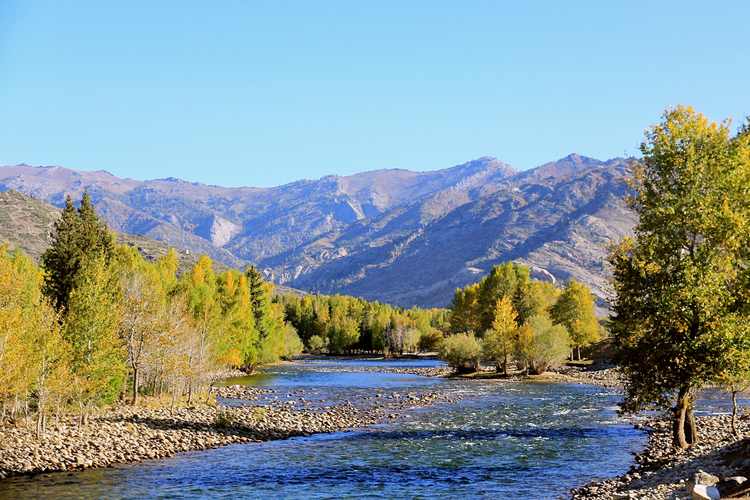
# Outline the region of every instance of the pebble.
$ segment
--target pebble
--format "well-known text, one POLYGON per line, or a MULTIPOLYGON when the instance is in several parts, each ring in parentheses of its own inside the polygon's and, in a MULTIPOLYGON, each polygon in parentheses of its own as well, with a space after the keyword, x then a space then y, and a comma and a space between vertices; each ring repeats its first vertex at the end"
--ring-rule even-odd
MULTIPOLYGON (((0 479, 16 475, 75 470, 168 457, 180 452, 208 449, 235 443, 246 443, 341 431, 364 427, 400 417, 398 412, 419 406, 458 401, 458 396, 435 391, 410 392, 408 397, 372 398, 365 405, 355 406, 349 401, 313 409, 296 409, 292 402, 278 402, 265 406, 244 405, 237 407, 203 404, 177 408, 117 406, 90 417, 88 425, 79 426, 75 417, 64 417, 58 423, 52 418, 44 435, 37 439, 33 422, 23 425, 0 425, 0 479)), ((274 390, 240 386, 214 388, 216 394, 224 398, 254 400, 263 395, 274 394, 274 390)), ((296 395, 305 394, 297 390, 296 395)))
MULTIPOLYGON (((697 478, 721 477, 726 481, 735 476, 746 476, 750 471, 750 460, 744 457, 750 456, 750 445, 742 439, 737 439, 731 432, 730 417, 726 415, 697 417, 699 443, 688 450, 677 450, 672 445, 671 421, 667 419, 651 419, 636 426, 649 431, 649 441, 646 449, 635 457, 636 464, 625 474, 616 478, 593 482, 571 491, 572 499, 648 498, 653 499, 684 498, 693 487, 697 478)), ((750 431, 750 424, 747 419, 740 419, 738 425, 741 433, 747 436, 750 431)))

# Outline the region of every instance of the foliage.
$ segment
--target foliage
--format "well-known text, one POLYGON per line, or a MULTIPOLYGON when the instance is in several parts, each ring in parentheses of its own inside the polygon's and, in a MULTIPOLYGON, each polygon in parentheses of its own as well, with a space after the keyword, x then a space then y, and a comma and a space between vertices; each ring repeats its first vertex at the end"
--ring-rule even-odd
POLYGON ((504 374, 508 375, 508 363, 516 342, 517 325, 516 321, 517 315, 509 297, 507 295, 496 301, 492 328, 485 333, 482 343, 482 349, 484 358, 491 361, 497 368, 498 373, 502 368, 504 374))
POLYGON ((283 332, 284 334, 283 351, 280 356, 283 359, 289 360, 302 353, 304 349, 304 346, 296 331, 292 326, 288 324, 284 326, 283 332))
POLYGON ((580 349, 598 341, 602 334, 602 329, 595 314, 594 298, 586 286, 574 280, 570 280, 566 285, 562 293, 550 311, 553 321, 564 326, 570 334, 572 346, 577 349, 578 359, 581 360, 580 349))
POLYGON ((570 338, 564 326, 553 324, 550 318, 545 315, 531 316, 519 332, 519 358, 531 373, 538 374, 560 365, 567 357, 570 347, 570 338))
POLYGON ((705 384, 731 371, 735 362, 732 352, 743 352, 736 346, 743 336, 738 334, 737 326, 747 322, 749 285, 748 273, 750 174, 750 136, 743 134, 731 138, 727 123, 716 124, 687 106, 666 110, 662 122, 649 130, 642 148, 643 162, 637 167, 634 182, 636 193, 632 204, 639 216, 634 239, 626 239, 612 252, 611 261, 614 268, 616 299, 613 309, 612 333, 626 380, 625 411, 634 411, 651 406, 668 407, 671 401, 677 401, 674 414, 674 444, 685 449, 697 440, 693 414, 692 393, 705 384))
POLYGON ((440 348, 440 357, 446 361, 457 373, 467 373, 477 371, 479 359, 481 352, 481 345, 475 336, 470 333, 462 333, 449 336, 444 339, 440 348))
POLYGON ((312 353, 316 354, 320 354, 326 351, 328 343, 326 338, 316 335, 314 335, 308 339, 308 350, 312 353))
POLYGON ((61 333, 56 313, 48 301, 41 293, 42 274, 31 260, 19 251, 9 253, 7 247, 0 245, 0 282, 4 284, 0 289, 0 406, 2 410, 0 422, 9 408, 12 417, 16 415, 22 403, 35 394, 39 418, 38 430, 43 431, 46 412, 49 407, 55 407, 66 398, 68 370, 66 355, 67 347, 61 333))
POLYGON ((210 258, 202 255, 192 269, 178 277, 179 262, 175 251, 149 262, 135 248, 114 245, 106 227, 98 219, 86 194, 77 211, 69 199, 55 233, 55 241, 43 260, 44 272, 20 252, 9 253, 6 247, 0 247, 0 383, 0 419, 36 408, 38 429, 43 432, 47 413, 76 409, 84 421, 92 410, 130 394, 132 404, 137 404, 139 394, 170 395, 175 400, 204 390, 214 371, 226 367, 251 369, 259 364, 296 356, 303 346, 292 325, 284 321, 284 305, 272 301, 272 288, 257 272, 229 270, 217 276, 210 258))
POLYGON ((442 332, 436 328, 430 328, 420 332, 418 344, 418 350, 421 352, 432 352, 438 350, 443 339, 444 338, 442 332))
POLYGON ((447 310, 442 309, 422 309, 418 308, 404 309, 377 302, 370 302, 360 298, 338 295, 306 295, 302 296, 286 295, 276 299, 284 308, 286 321, 292 324, 311 352, 319 352, 327 348, 331 353, 360 352, 381 352, 389 354, 402 354, 424 348, 435 348, 437 340, 442 336, 439 330, 446 327, 447 310), (315 336, 323 340, 323 345, 318 339, 312 346, 311 341, 315 336))
POLYGON ((42 265, 45 271, 44 292, 59 310, 67 309, 69 297, 84 259, 92 259, 102 255, 108 263, 114 249, 114 240, 106 226, 97 216, 88 194, 84 192, 79 209, 75 209, 72 199, 68 196, 60 218, 55 224, 52 236, 52 244, 44 253, 41 258, 42 265))
POLYGON ((71 385, 75 402, 84 414, 93 408, 113 402, 119 394, 124 382, 126 370, 125 366, 126 354, 118 334, 118 328, 121 317, 120 291, 111 267, 106 262, 102 255, 82 262, 68 301, 68 308, 63 324, 63 335, 70 348, 71 385))
POLYGON ((477 283, 456 290, 450 313, 450 331, 455 332, 464 327, 471 326, 472 330, 483 335, 482 343, 483 357, 507 374, 509 364, 514 360, 534 371, 542 371, 561 362, 559 346, 571 344, 566 328, 569 323, 574 329, 579 346, 586 345, 595 339, 601 330, 594 313, 593 296, 585 285, 575 282, 570 282, 562 293, 553 283, 531 279, 529 269, 519 263, 505 263, 493 268, 488 275, 477 283), (550 314, 566 327, 551 329, 550 314))

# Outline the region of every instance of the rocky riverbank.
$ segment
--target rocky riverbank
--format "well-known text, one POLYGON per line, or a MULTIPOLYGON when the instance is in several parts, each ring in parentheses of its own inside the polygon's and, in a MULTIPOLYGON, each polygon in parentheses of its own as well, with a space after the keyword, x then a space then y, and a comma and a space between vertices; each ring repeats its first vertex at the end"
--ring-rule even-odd
MULTIPOLYGON (((75 418, 64 418, 58 423, 52 423, 41 438, 37 438, 32 425, 0 428, 0 479, 16 475, 75 470, 168 457, 181 452, 207 449, 235 443, 245 443, 361 428, 388 419, 398 418, 401 410, 454 400, 457 398, 432 391, 406 393, 381 393, 366 398, 366 405, 355 407, 351 402, 312 409, 297 409, 286 403, 259 406, 248 404, 236 407, 202 404, 174 409, 119 406, 92 417, 87 425, 79 426, 75 418)), ((219 395, 227 398, 252 400, 273 390, 234 386, 218 389, 219 395)))
MULTIPOLYGON (((691 498, 691 491, 696 474, 713 482, 720 481, 717 489, 724 499, 733 491, 738 491, 737 482, 729 479, 735 477, 750 478, 750 440, 738 439, 731 433, 730 416, 699 416, 697 420, 700 442, 688 451, 677 451, 672 447, 671 424, 667 419, 652 420, 640 425, 649 432, 649 442, 645 451, 635 457, 636 464, 624 476, 594 482, 572 491, 572 499, 648 498, 659 499, 691 498)), ((750 435, 750 422, 743 418, 738 425, 742 435, 750 435)))
POLYGON ((335 367, 316 367, 314 368, 316 372, 375 372, 384 373, 407 374, 429 377, 444 377, 451 374, 452 370, 446 366, 430 367, 405 367, 383 366, 357 366, 335 367))
POLYGON ((564 366, 551 373, 556 381, 593 385, 610 388, 622 388, 623 382, 620 371, 616 367, 600 368, 585 368, 568 366, 564 366))
POLYGON ((482 367, 480 371, 466 375, 456 375, 452 369, 447 366, 427 367, 362 366, 331 367, 321 366, 315 366, 314 370, 318 372, 374 372, 404 374, 409 374, 428 377, 452 377, 468 379, 486 380, 490 379, 521 380, 527 379, 551 382, 578 383, 613 388, 622 388, 622 380, 619 370, 613 367, 599 368, 565 366, 537 376, 526 376, 520 371, 513 371, 508 377, 496 372, 495 367, 482 367))

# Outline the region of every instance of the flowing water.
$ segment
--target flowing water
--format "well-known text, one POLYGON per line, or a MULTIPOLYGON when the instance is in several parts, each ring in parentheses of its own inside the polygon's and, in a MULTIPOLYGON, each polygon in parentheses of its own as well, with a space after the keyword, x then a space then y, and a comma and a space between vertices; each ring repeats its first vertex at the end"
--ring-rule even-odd
POLYGON ((258 376, 228 381, 279 389, 263 403, 276 399, 299 401, 302 393, 308 407, 317 403, 356 402, 359 396, 439 390, 462 396, 462 401, 409 410, 397 420, 356 431, 233 446, 206 451, 185 453, 172 458, 105 469, 45 475, 0 482, 0 497, 200 498, 205 497, 248 498, 463 498, 564 498, 571 488, 595 478, 618 475, 629 469, 633 453, 643 448, 647 436, 616 416, 617 392, 607 389, 584 385, 519 382, 450 380, 364 370, 377 370, 379 366, 435 366, 435 361, 370 362, 366 361, 308 361, 298 364, 275 367, 258 376))

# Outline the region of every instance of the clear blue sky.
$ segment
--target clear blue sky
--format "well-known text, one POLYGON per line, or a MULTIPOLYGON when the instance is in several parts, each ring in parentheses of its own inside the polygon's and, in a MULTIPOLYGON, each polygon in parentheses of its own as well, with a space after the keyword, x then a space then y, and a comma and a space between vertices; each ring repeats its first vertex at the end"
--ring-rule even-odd
POLYGON ((750 114, 750 2, 677 1, 506 2, 496 1, 305 1, 137 2, 0 0, 0 163, 56 164, 82 169, 106 169, 118 175, 141 179, 170 176, 223 185, 273 185, 298 179, 392 167, 422 170, 446 167, 488 154, 525 169, 572 152, 603 158, 636 153, 645 126, 657 121, 664 107, 678 103, 691 104, 714 119, 750 114))

